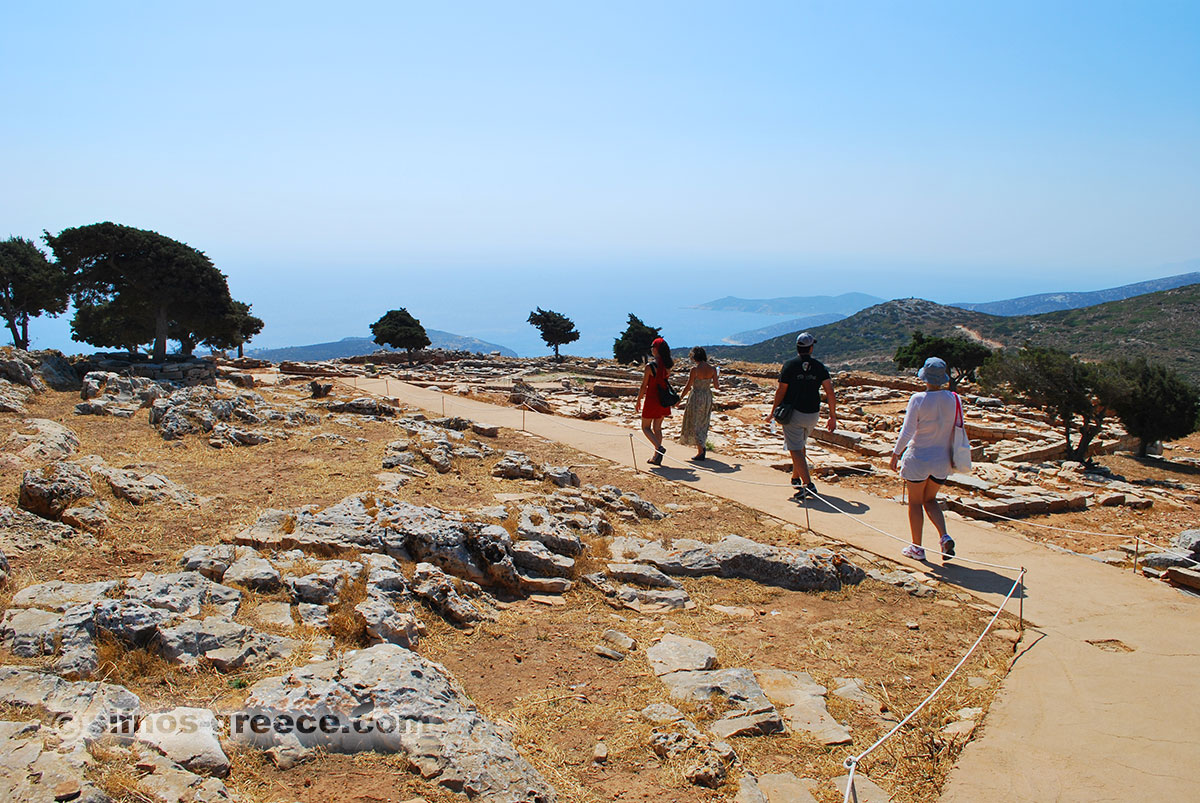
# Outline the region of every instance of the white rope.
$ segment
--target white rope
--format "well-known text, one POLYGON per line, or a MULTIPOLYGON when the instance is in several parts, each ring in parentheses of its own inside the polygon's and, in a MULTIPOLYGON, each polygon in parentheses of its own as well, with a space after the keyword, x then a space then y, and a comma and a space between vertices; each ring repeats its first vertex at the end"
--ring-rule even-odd
POLYGON ((854 771, 860 762, 903 727, 937 695, 963 666, 991 629, 1006 605, 1023 581, 1025 570, 1020 568, 1020 573, 1010 590, 972 646, 943 680, 923 701, 889 731, 864 751, 845 760, 844 766, 851 771, 843 803, 848 803, 851 798, 854 771))

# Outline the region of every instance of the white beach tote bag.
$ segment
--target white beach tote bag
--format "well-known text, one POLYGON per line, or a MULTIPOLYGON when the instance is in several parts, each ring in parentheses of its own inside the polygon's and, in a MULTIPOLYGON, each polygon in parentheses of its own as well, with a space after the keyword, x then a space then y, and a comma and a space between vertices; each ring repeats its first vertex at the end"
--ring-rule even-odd
POLYGON ((951 440, 951 461, 954 468, 961 473, 971 472, 972 464, 971 454, 972 448, 964 426, 961 398, 955 393, 956 405, 956 417, 951 440))

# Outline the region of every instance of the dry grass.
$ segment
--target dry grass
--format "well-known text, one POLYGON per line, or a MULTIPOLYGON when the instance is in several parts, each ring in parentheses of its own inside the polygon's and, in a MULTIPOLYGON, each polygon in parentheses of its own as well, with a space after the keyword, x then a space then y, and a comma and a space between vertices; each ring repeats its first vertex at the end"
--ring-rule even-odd
POLYGON ((366 599, 368 590, 367 579, 368 573, 364 570, 356 579, 345 584, 341 591, 337 602, 329 607, 329 626, 336 645, 343 649, 353 649, 369 646, 370 641, 367 635, 365 618, 354 608, 366 599))
MULTIPOLYGON (((661 616, 614 610, 597 591, 579 583, 561 609, 519 600, 500 609, 497 621, 459 630, 425 608, 418 609, 427 629, 417 651, 446 666, 487 716, 513 724, 518 748, 558 789, 562 800, 671 799, 688 803, 729 798, 737 773, 719 791, 696 789, 682 777, 694 756, 663 762, 646 746, 652 730, 636 713, 652 702, 671 702, 703 728, 721 713, 713 706, 670 701, 645 661, 644 649, 667 631, 701 639, 715 646, 722 666, 802 668, 828 686, 835 677, 860 677, 897 712, 906 713, 936 684, 982 627, 982 611, 939 606, 874 582, 836 593, 799 594, 744 581, 703 578, 684 581, 697 608, 661 616), (616 664, 591 653, 609 626, 635 637, 640 647, 616 664), (606 740, 611 756, 605 769, 591 767, 591 750, 598 737, 606 740), (754 609, 754 619, 732 619, 710 608, 716 603, 754 609), (919 638, 903 627, 905 619, 920 620, 919 638)), ((313 433, 336 425, 294 430, 290 439, 250 448, 211 449, 198 437, 167 445, 140 417, 132 421, 72 416, 69 394, 44 394, 35 414, 62 421, 80 433, 84 453, 100 453, 111 465, 144 464, 212 500, 202 508, 142 507, 112 500, 110 531, 94 554, 67 548, 18 557, 15 582, 0 591, 0 604, 7 606, 16 587, 53 578, 77 581, 173 569, 179 554, 194 543, 219 543, 253 521, 263 509, 326 505, 375 488, 384 445, 400 436, 393 423, 363 422, 345 446, 308 442, 313 433)), ((584 483, 615 484, 661 506, 674 501, 682 508, 660 522, 628 521, 609 515, 617 534, 668 540, 685 537, 712 542, 732 532, 779 546, 820 542, 779 520, 521 433, 503 430, 497 439, 480 439, 497 449, 520 449, 537 462, 575 466, 584 483)), ((988 643, 925 713, 863 767, 902 803, 933 798, 961 745, 939 745, 934 736, 953 711, 965 706, 986 707, 1007 667, 1006 645, 988 643), (989 678, 981 689, 966 686, 971 675, 989 678)), ((287 771, 277 770, 259 750, 234 750, 230 787, 251 803, 288 799, 314 803, 343 797, 346 787, 376 790, 380 799, 421 795, 432 801, 462 799, 410 775, 401 756, 326 756, 287 771)), ((208 666, 189 671, 102 636, 100 676, 129 687, 149 706, 190 704, 216 708, 240 705, 248 684, 307 662, 324 634, 298 627, 286 633, 302 642, 291 658, 223 676, 208 666)), ((857 705, 829 697, 830 713, 853 729, 853 745, 830 749, 796 736, 731 740, 747 766, 756 772, 788 771, 823 780, 842 773, 841 760, 879 737, 883 727, 857 705)), ((493 460, 455 460, 451 473, 410 480, 400 495, 409 502, 468 511, 494 504, 496 493, 552 493, 550 483, 499 480, 489 475, 493 460)), ((364 623, 353 607, 366 598, 365 575, 344 588, 329 617, 337 650, 366 646, 364 623)), ((577 560, 577 573, 601 570, 609 557, 605 539, 587 539, 589 549, 577 560)), ((241 618, 252 622, 257 604, 286 597, 245 592, 241 618)), ((131 775, 107 765, 112 790, 127 790, 131 775)), ((5 496, 15 500, 14 476, 2 475, 5 496)), ((317 568, 303 560, 288 570, 298 574, 317 568)), ((505 528, 517 526, 512 504, 505 528)), ((19 662, 49 665, 50 658, 19 662)))

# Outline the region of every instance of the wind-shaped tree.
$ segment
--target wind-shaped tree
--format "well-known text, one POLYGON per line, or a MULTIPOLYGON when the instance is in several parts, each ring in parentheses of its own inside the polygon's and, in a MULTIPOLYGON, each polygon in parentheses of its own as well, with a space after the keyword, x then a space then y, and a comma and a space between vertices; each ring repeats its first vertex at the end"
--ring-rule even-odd
POLYGON ((559 350, 560 346, 579 340, 580 335, 572 321, 565 316, 557 312, 537 307, 535 311, 530 313, 527 321, 539 329, 542 338, 545 343, 553 348, 556 361, 561 361, 559 350))

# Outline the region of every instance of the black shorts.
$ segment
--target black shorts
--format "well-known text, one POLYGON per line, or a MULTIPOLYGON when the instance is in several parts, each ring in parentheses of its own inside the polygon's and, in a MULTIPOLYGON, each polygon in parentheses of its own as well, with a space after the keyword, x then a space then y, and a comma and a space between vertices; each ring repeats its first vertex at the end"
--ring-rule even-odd
POLYGON ((946 478, 939 478, 931 475, 926 478, 922 480, 917 481, 909 480, 906 481, 910 482, 917 482, 922 483, 928 480, 932 480, 935 484, 940 485, 944 485, 946 481, 946 478))

